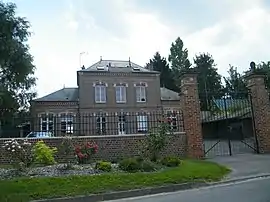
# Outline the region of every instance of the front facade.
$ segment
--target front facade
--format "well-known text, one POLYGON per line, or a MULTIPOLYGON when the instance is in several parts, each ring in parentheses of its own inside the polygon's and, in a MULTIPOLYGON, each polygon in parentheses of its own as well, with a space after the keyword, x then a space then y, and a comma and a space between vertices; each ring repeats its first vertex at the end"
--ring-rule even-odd
POLYGON ((144 133, 156 124, 160 118, 161 112, 165 112, 172 120, 172 127, 179 131, 179 126, 176 122, 180 119, 179 108, 180 97, 177 93, 165 88, 160 88, 160 81, 159 72, 151 71, 144 68, 130 61, 101 60, 87 68, 83 68, 77 72, 77 88, 64 88, 41 98, 36 99, 32 102, 31 109, 33 117, 39 117, 35 119, 34 130, 41 131, 51 131, 58 135, 62 133, 69 133, 83 135, 107 135, 144 133))

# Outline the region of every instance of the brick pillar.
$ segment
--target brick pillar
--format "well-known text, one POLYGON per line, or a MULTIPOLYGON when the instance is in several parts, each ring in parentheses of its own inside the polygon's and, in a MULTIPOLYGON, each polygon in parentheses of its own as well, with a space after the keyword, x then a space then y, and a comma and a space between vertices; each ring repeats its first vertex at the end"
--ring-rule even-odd
POLYGON ((180 103, 183 114, 184 129, 186 133, 187 137, 187 152, 189 157, 194 158, 201 158, 204 156, 203 147, 203 142, 202 133, 200 105, 198 91, 197 77, 197 73, 193 72, 187 72, 182 75, 181 80, 181 84, 180 103))
POLYGON ((270 153, 270 114, 269 97, 267 89, 266 90, 264 79, 266 75, 264 73, 260 72, 252 72, 246 75, 247 85, 250 91, 253 109, 253 113, 254 117, 253 116, 254 124, 254 130, 255 134, 257 137, 257 141, 260 153, 270 153))

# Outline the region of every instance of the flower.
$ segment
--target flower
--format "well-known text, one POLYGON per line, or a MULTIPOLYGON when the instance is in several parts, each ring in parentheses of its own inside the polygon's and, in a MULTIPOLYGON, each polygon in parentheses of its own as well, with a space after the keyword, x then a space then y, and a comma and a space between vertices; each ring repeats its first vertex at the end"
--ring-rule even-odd
POLYGON ((10 151, 15 152, 15 150, 13 149, 10 151))

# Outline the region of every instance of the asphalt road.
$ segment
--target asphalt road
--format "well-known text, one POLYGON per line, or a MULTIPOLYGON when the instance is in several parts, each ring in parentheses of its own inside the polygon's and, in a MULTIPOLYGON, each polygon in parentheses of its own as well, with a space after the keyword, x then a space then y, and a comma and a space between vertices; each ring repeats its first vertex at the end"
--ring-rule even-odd
POLYGON ((112 202, 198 202, 235 202, 239 201, 248 202, 270 202, 270 178, 259 178, 256 179, 235 183, 202 188, 171 193, 159 194, 158 195, 146 196, 135 198, 116 200, 112 202))

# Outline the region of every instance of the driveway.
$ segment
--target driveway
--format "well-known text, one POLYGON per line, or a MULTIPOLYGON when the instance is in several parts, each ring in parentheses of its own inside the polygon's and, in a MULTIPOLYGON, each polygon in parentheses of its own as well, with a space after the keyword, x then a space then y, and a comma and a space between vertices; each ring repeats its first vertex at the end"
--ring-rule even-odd
POLYGON ((270 155, 268 154, 240 154, 242 155, 225 156, 219 157, 215 157, 208 160, 213 161, 231 168, 234 171, 227 177, 231 178, 240 177, 244 177, 252 175, 257 175, 266 173, 270 173, 270 155))

